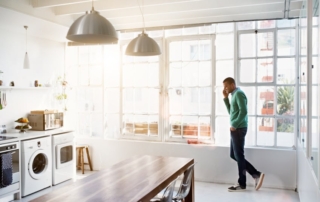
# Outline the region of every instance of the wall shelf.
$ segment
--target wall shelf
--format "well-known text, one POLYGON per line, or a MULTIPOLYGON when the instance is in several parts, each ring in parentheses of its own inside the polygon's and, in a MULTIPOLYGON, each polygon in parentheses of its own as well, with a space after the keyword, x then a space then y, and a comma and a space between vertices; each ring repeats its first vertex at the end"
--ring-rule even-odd
POLYGON ((2 86, 1 85, 0 90, 44 90, 53 89, 53 87, 17 87, 13 86, 15 87, 9 86, 2 86))

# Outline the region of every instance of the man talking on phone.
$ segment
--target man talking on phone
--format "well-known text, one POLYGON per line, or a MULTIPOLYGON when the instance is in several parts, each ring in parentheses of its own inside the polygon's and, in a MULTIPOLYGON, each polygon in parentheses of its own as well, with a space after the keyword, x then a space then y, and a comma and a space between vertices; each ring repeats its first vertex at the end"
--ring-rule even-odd
POLYGON ((230 157, 237 162, 239 178, 238 179, 238 184, 232 186, 228 188, 228 191, 242 191, 246 190, 246 171, 255 179, 255 189, 259 190, 262 185, 264 177, 264 173, 257 171, 252 164, 251 164, 245 159, 244 152, 245 138, 247 131, 248 123, 247 102, 247 98, 244 92, 237 87, 233 78, 229 77, 223 81, 224 88, 223 90, 224 102, 230 115, 230 132, 231 136, 230 149, 230 157), (232 95, 230 101, 228 96, 230 94, 232 95))

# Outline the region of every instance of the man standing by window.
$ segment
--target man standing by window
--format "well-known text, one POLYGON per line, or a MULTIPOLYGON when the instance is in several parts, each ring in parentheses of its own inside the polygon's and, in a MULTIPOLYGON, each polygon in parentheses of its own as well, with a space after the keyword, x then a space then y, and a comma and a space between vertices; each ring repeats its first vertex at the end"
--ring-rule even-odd
POLYGON ((247 102, 247 98, 243 91, 236 87, 235 81, 232 77, 227 77, 223 82, 224 88, 223 90, 224 102, 230 115, 230 131, 231 135, 230 152, 230 157, 236 161, 237 161, 239 177, 237 184, 228 188, 228 191, 244 191, 246 188, 246 170, 255 180, 255 189, 258 190, 262 185, 264 177, 264 173, 258 171, 245 159, 244 152, 245 138, 247 131, 248 123, 247 102), (231 92, 232 97, 230 103, 228 96, 231 92))

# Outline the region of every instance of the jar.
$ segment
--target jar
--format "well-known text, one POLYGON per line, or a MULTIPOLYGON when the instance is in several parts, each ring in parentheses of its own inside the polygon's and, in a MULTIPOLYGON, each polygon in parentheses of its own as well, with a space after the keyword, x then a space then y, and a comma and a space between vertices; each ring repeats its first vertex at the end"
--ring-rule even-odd
POLYGON ((38 80, 35 80, 35 84, 34 82, 35 87, 38 87, 38 80))

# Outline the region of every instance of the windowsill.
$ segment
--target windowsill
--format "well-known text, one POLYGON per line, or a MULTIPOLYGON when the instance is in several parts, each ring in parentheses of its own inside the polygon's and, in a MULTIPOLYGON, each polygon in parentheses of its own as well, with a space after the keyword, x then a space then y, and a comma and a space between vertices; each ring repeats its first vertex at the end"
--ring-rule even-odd
MULTIPOLYGON (((204 143, 206 144, 197 143, 199 144, 190 144, 186 143, 169 141, 165 142, 157 141, 139 140, 127 139, 120 139, 108 138, 94 137, 87 137, 81 136, 75 138, 84 139, 92 139, 101 141, 102 140, 106 141, 125 142, 142 143, 161 144, 165 144, 184 145, 188 145, 196 147, 214 147, 229 148, 229 145, 219 145, 204 143)), ((273 147, 253 146, 245 146, 245 149, 249 149, 270 150, 292 151, 296 151, 296 148, 290 147, 273 147)))

